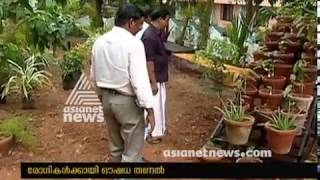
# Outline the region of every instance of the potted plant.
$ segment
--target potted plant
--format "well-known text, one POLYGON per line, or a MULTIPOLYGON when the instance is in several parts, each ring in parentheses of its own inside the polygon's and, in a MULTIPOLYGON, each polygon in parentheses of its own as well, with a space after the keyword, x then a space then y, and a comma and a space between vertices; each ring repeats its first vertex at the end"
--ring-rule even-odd
POLYGON ((279 43, 279 49, 285 53, 289 53, 288 54, 292 53, 296 54, 300 52, 301 52, 302 48, 302 46, 300 42, 299 41, 295 42, 290 40, 291 39, 285 39, 283 38, 279 43))
POLYGON ((280 107, 283 101, 283 91, 281 90, 271 88, 273 87, 267 86, 269 87, 261 88, 259 90, 259 97, 261 98, 261 102, 262 106, 271 110, 275 110, 279 107, 280 107))
POLYGON ((263 60, 262 64, 263 68, 269 73, 266 75, 262 76, 262 84, 266 85, 267 86, 271 86, 273 90, 274 89, 281 90, 284 88, 286 82, 286 78, 283 76, 275 76, 274 74, 275 64, 277 61, 272 58, 267 59, 263 60))
POLYGON ((81 76, 83 67, 84 67, 83 62, 83 61, 85 57, 78 51, 77 47, 73 49, 65 54, 64 58, 61 62, 60 64, 60 68, 62 72, 63 90, 73 89, 80 77, 81 76))
POLYGON ((252 126, 254 123, 254 117, 251 116, 246 113, 244 106, 240 105, 235 105, 230 99, 229 101, 229 105, 226 105, 222 100, 223 109, 222 109, 218 107, 214 107, 217 109, 222 113, 223 113, 223 118, 224 122, 226 125, 226 132, 227 138, 229 143, 236 145, 242 145, 247 143, 248 141, 249 136, 251 132, 252 126))
POLYGON ((293 73, 294 73, 291 79, 292 79, 292 83, 294 86, 294 91, 295 93, 306 94, 313 96, 315 95, 315 81, 307 82, 306 83, 306 79, 308 79, 308 75, 306 73, 307 62, 303 60, 298 60, 300 61, 297 61, 293 68, 293 73))
POLYGON ((297 128, 294 123, 294 118, 290 115, 285 114, 280 112, 281 111, 277 111, 273 113, 271 117, 268 118, 271 120, 265 123, 266 135, 267 143, 268 141, 267 147, 271 149, 273 153, 278 154, 286 154, 290 152, 292 144, 293 144, 294 137, 296 136, 296 132, 297 128))
POLYGON ((291 93, 292 89, 292 85, 288 85, 284 92, 284 96, 285 100, 283 106, 283 107, 281 110, 282 113, 288 116, 292 116, 293 120, 294 118, 295 125, 297 128, 297 135, 301 135, 302 134, 302 130, 304 127, 305 121, 307 120, 308 112, 303 109, 301 109, 297 106, 296 102, 292 100, 289 96, 291 93))
POLYGON ((7 154, 8 152, 13 146, 17 141, 22 143, 22 144, 27 146, 28 148, 33 149, 34 146, 36 142, 34 135, 30 132, 29 125, 28 126, 29 123, 25 117, 19 116, 17 117, 12 117, 1 121, 0 124, 0 154, 7 154))
POLYGON ((273 53, 273 58, 277 60, 279 60, 284 64, 286 64, 293 65, 295 61, 295 54, 293 53, 286 53, 283 51, 278 51, 273 53))
POLYGON ((41 87, 44 85, 49 85, 50 83, 49 76, 50 78, 51 74, 44 70, 38 70, 38 66, 43 66, 43 64, 39 62, 35 62, 36 59, 35 56, 32 56, 25 60, 25 65, 21 66, 14 62, 10 60, 8 61, 10 64, 12 73, 8 81, 4 86, 4 90, 2 94, 2 98, 3 97, 13 92, 22 94, 23 98, 22 99, 22 108, 25 109, 34 109, 35 107, 33 96, 36 89, 41 87))

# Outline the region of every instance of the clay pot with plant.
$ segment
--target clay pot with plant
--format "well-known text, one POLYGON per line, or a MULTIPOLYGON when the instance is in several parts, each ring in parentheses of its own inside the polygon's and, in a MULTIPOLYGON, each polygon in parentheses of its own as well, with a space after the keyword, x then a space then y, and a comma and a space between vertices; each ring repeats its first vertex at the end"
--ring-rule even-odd
POLYGON ((82 70, 84 66, 83 63, 84 56, 80 53, 77 47, 70 51, 65 55, 63 60, 60 63, 60 68, 62 72, 62 76, 63 88, 65 90, 73 89, 76 84, 78 81, 82 73, 82 70))
POLYGON ((281 24, 286 23, 284 24, 289 23, 293 23, 295 19, 295 17, 291 15, 281 15, 276 17, 277 23, 283 23, 281 24))
POLYGON ((294 93, 292 93, 288 95, 288 97, 291 101, 295 102, 297 107, 301 110, 307 112, 309 112, 309 110, 313 101, 314 97, 310 95, 304 94, 294 93))
POLYGON ((263 85, 272 87, 272 89, 280 90, 284 89, 284 87, 286 83, 286 77, 282 76, 275 76, 274 73, 275 66, 276 60, 269 58, 270 59, 263 60, 262 64, 263 68, 269 73, 266 75, 262 76, 262 83, 263 85))
POLYGON ((238 105, 234 104, 230 99, 229 101, 229 105, 226 105, 222 100, 222 105, 223 105, 222 109, 218 107, 214 107, 217 109, 223 114, 223 119, 226 126, 226 133, 227 139, 230 144, 239 145, 243 145, 247 143, 249 138, 250 133, 255 120, 253 116, 247 114, 244 107, 242 105, 238 105))
POLYGON ((275 110, 279 107, 280 107, 283 101, 283 91, 281 90, 276 89, 272 89, 272 87, 267 87, 265 88, 260 88, 259 91, 259 96, 261 100, 261 104, 262 106, 271 110, 275 110))
POLYGON ((267 41, 266 40, 265 45, 268 51, 274 51, 279 50, 279 40, 277 41, 267 41))
POLYGON ((277 41, 283 37, 284 36, 284 32, 273 32, 275 31, 268 33, 266 37, 266 41, 277 41))
POLYGON ((272 29, 274 30, 272 31, 281 32, 287 33, 291 32, 291 28, 292 28, 291 24, 289 23, 278 22, 278 23, 274 25, 272 29))
POLYGON ((307 66, 308 66, 307 62, 303 60, 298 60, 300 61, 297 61, 293 68, 293 72, 294 74, 291 79, 292 79, 293 88, 295 93, 306 94, 313 96, 315 96, 316 91, 315 90, 315 81, 308 82, 305 81, 308 76, 306 72, 307 66))
POLYGON ((284 34, 283 38, 282 36, 281 39, 285 39, 289 40, 293 42, 301 42, 305 40, 305 38, 304 40, 305 34, 291 33, 293 32, 284 34))
POLYGON ((291 94, 292 90, 292 85, 288 85, 285 90, 284 93, 284 101, 281 112, 285 114, 285 115, 292 116, 293 120, 294 118, 295 125, 297 128, 297 134, 298 136, 302 134, 302 130, 304 129, 305 120, 306 122, 308 115, 308 111, 304 110, 306 109, 302 109, 297 105, 296 101, 292 100, 289 95, 291 94))
POLYGON ((277 76, 282 76, 286 78, 286 83, 290 82, 290 77, 292 73, 292 71, 293 65, 280 63, 276 63, 274 67, 274 75, 277 76))
POLYGON ((34 147, 36 142, 34 135, 31 133, 28 118, 20 116, 16 116, 18 117, 12 117, 5 119, 4 120, 0 122, 0 154, 5 155, 3 154, 7 154, 9 150, 13 147, 16 142, 19 142, 26 146, 32 151, 34 147))
POLYGON ((17 93, 22 95, 22 109, 35 109, 35 103, 33 97, 37 88, 50 85, 49 77, 52 75, 50 73, 44 70, 38 70, 38 66, 45 66, 40 62, 36 62, 35 56, 32 56, 25 60, 23 65, 20 65, 10 60, 9 61, 12 71, 11 76, 8 81, 4 86, 4 90, 1 97, 8 95, 12 93, 17 93))
POLYGON ((305 52, 301 53, 301 59, 305 60, 307 62, 312 65, 317 65, 317 54, 313 53, 310 53, 305 52))
POLYGON ((288 39, 284 39, 279 42, 279 49, 284 52, 289 54, 290 53, 294 53, 295 55, 301 52, 302 51, 302 47, 301 42, 297 41, 292 41, 288 39))
POLYGON ((295 125, 293 117, 290 115, 282 113, 281 113, 279 109, 278 111, 274 112, 271 117, 267 117, 271 120, 266 123, 265 124, 266 133, 267 147, 270 148, 273 153, 278 154, 286 154, 290 152, 293 142, 294 139, 296 135, 297 128, 295 125))
POLYGON ((295 62, 295 54, 293 53, 286 53, 282 51, 278 51, 274 53, 273 54, 273 58, 280 61, 284 64, 286 64, 293 65, 295 62))

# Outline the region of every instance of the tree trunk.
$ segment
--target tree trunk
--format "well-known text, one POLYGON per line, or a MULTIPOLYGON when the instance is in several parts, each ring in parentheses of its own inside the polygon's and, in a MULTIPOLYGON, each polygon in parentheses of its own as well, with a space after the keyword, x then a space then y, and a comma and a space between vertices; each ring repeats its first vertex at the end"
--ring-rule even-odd
POLYGON ((182 32, 180 36, 177 40, 177 44, 181 45, 182 47, 184 44, 184 39, 186 31, 190 18, 188 17, 184 19, 182 32))
POLYGON ((102 10, 103 0, 96 0, 96 5, 95 3, 96 7, 97 19, 97 23, 96 21, 97 26, 102 27, 103 25, 102 14, 102 10))
POLYGON ((199 49, 202 49, 206 47, 208 39, 209 39, 209 30, 211 22, 212 10, 213 10, 212 3, 215 2, 211 0, 207 0, 205 4, 206 7, 203 7, 201 5, 201 9, 203 8, 204 12, 202 12, 199 14, 200 26, 199 33, 200 35, 197 46, 198 46, 199 49))
POLYGON ((3 31, 3 23, 1 19, 0 20, 0 33, 4 32, 3 31))
POLYGON ((251 20, 253 16, 253 0, 246 0, 246 18, 248 24, 251 20))

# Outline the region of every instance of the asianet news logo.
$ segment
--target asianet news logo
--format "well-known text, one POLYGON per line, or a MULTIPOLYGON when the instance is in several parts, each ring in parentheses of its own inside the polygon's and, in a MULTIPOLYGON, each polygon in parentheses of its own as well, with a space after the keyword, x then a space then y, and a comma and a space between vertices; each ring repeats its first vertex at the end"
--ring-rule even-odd
POLYGON ((92 87, 90 82, 87 78, 84 73, 83 73, 78 81, 75 86, 68 98, 63 109, 63 118, 64 122, 84 122, 88 123, 99 122, 104 122, 104 118, 103 109, 102 105, 95 91, 92 90, 92 87))

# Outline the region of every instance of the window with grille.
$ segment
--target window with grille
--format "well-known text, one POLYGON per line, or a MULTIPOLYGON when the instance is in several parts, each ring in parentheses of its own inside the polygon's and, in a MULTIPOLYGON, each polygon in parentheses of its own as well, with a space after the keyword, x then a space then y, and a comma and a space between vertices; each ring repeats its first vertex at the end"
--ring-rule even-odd
POLYGON ((223 4, 222 7, 221 15, 221 19, 225 21, 231 21, 233 17, 233 5, 231 5, 223 4))

